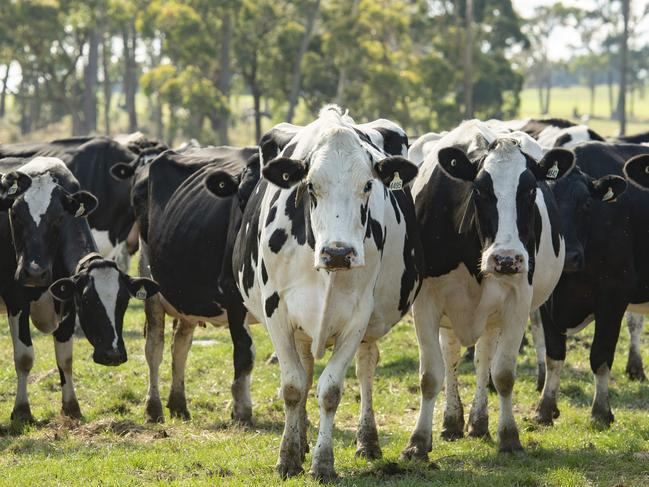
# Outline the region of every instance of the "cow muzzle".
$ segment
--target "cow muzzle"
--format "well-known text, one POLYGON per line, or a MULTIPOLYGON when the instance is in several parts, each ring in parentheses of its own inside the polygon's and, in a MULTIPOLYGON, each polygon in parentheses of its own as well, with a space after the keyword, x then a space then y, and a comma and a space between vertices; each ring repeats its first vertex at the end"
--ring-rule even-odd
POLYGON ((353 247, 344 245, 344 244, 335 243, 330 246, 323 247, 320 253, 319 258, 318 268, 323 268, 329 270, 342 270, 357 266, 357 253, 353 247))
POLYGON ((127 355, 125 349, 109 349, 105 350, 99 351, 96 350, 93 354, 93 361, 98 364, 106 366, 117 366, 122 364, 127 361, 127 355))
POLYGON ((27 287, 46 287, 50 285, 52 281, 52 272, 50 266, 43 266, 34 262, 29 263, 29 264, 18 267, 15 277, 16 281, 21 285, 27 287))
POLYGON ((487 272, 502 275, 511 275, 524 272, 525 268, 525 259, 523 255, 514 251, 501 251, 493 253, 489 258, 487 265, 487 272))
POLYGON ((584 257, 582 252, 578 251, 567 251, 565 256, 564 265, 563 271, 568 273, 573 272, 578 272, 584 270, 584 257))

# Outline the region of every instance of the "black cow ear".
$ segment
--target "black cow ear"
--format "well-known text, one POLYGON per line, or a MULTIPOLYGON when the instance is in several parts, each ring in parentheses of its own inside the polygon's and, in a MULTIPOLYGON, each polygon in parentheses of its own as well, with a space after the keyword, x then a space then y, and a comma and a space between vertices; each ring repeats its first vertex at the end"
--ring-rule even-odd
POLYGON ((126 180, 130 178, 134 175, 135 171, 135 167, 127 163, 117 163, 110 168, 110 172, 113 177, 118 180, 126 180))
POLYGON ((626 180, 622 177, 615 175, 608 175, 599 179, 593 180, 589 182, 589 190, 592 197, 605 202, 613 202, 626 190, 627 186, 626 180))
POLYGON ((97 198, 87 191, 78 191, 78 192, 71 194, 64 193, 62 197, 62 202, 65 209, 67 211, 75 217, 86 217, 92 213, 96 208, 98 204, 97 198))
POLYGON ((73 298, 75 289, 75 282, 70 278, 63 278, 54 282, 49 288, 50 293, 56 300, 61 301, 67 301, 73 298))
POLYGON ((401 156, 390 156, 379 161, 374 165, 374 169, 383 183, 392 190, 399 190, 410 183, 417 175, 418 169, 416 165, 401 156))
POLYGON ((624 174, 632 183, 643 189, 649 189, 649 154, 644 154, 633 157, 626 162, 624 168, 624 174))
POLYGON ((24 193, 31 185, 32 181, 30 176, 21 172, 13 171, 1 176, 0 181, 0 199, 14 201, 12 200, 24 193))
POLYGON ((207 175, 204 182, 206 189, 215 196, 223 198, 236 194, 238 187, 238 180, 226 172, 221 170, 214 170, 207 175))
POLYGON ((153 280, 146 278, 133 278, 127 275, 126 276, 126 283, 128 291, 131 296, 141 300, 144 300, 152 297, 159 292, 159 285, 153 280))
POLYGON ((262 174, 265 179, 282 188, 287 189, 301 181, 306 177, 309 169, 308 165, 305 161, 292 159, 283 157, 279 157, 268 162, 262 169, 262 174))
POLYGON ((478 170, 477 164, 472 163, 464 151, 457 147, 446 147, 439 150, 438 155, 439 164, 446 174, 453 178, 470 182, 474 180, 477 174, 478 170))
POLYGON ((560 148, 554 148, 547 152, 536 165, 533 169, 534 174, 538 180, 557 180, 561 178, 571 171, 575 164, 573 152, 569 150, 560 148))

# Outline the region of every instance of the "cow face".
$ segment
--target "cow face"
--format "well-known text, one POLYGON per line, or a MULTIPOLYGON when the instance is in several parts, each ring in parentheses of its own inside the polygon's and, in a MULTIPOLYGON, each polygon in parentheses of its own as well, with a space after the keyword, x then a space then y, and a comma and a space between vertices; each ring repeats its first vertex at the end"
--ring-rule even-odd
POLYGON ((52 261, 58 249, 59 235, 65 216, 84 217, 91 213, 97 205, 97 199, 88 192, 82 191, 71 194, 58 185, 50 172, 31 176, 31 185, 18 197, 14 199, 9 211, 10 222, 17 263, 15 278, 18 283, 25 286, 42 287, 50 285, 52 276, 52 261))
POLYGON ((154 281, 144 278, 133 278, 121 272, 113 261, 97 258, 84 265, 80 271, 72 277, 60 279, 50 286, 50 294, 59 301, 74 301, 80 324, 86 336, 94 348, 93 359, 96 363, 104 365, 119 365, 127 361, 127 356, 122 335, 123 320, 130 298, 146 299, 158 293, 158 285, 154 281))
POLYGON ((572 152, 562 149, 552 149, 538 162, 521 149, 521 143, 517 139, 502 137, 492 143, 481 160, 472 162, 461 148, 447 147, 440 150, 438 156, 440 167, 453 178, 471 182, 472 188, 467 205, 467 210, 473 213, 473 219, 482 247, 481 272, 485 274, 504 275, 527 273, 529 269, 528 245, 534 233, 535 205, 538 181, 560 179, 574 166, 574 156, 572 152))
POLYGON ((598 201, 611 203, 626 190, 627 184, 623 177, 612 175, 608 175, 596 180, 576 169, 564 178, 550 185, 556 200, 566 246, 564 272, 575 272, 583 270, 585 263, 585 249, 587 244, 591 218, 591 210, 593 203, 598 201))
POLYGON ((306 160, 298 160, 281 157, 273 159, 263 167, 262 176, 279 187, 287 189, 297 184, 296 199, 304 198, 309 210, 309 218, 315 246, 314 265, 317 269, 336 270, 360 267, 365 263, 364 244, 367 226, 369 222, 368 209, 373 192, 384 192, 383 184, 399 189, 410 182, 417 174, 417 167, 405 159, 397 156, 386 158, 376 150, 374 154, 362 147, 359 137, 351 128, 337 127, 326 131, 306 160))

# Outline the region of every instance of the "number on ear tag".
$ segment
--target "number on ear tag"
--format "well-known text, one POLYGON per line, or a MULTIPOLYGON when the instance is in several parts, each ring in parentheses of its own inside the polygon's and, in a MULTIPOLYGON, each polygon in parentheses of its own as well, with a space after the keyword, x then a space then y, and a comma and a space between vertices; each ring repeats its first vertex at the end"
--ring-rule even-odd
POLYGON ((12 185, 8 190, 7 193, 8 195, 12 195, 16 193, 18 190, 18 186, 17 181, 14 181, 12 185))
POLYGON ((398 172, 394 172, 393 178, 392 179, 389 185, 389 189, 393 191, 397 190, 401 190, 403 187, 403 182, 401 178, 400 177, 398 172))
POLYGON ((139 288, 135 295, 136 298, 142 300, 148 299, 147 298, 147 294, 146 290, 143 285, 142 287, 139 288))
POLYGON ((556 161, 555 164, 548 171, 546 177, 549 179, 556 179, 558 175, 559 171, 558 164, 556 161))
POLYGON ((615 196, 613 192, 611 187, 609 187, 607 192, 605 194, 602 199, 603 202, 608 202, 614 199, 615 196))
POLYGON ((83 203, 80 203, 80 205, 76 212, 75 213, 75 217, 79 217, 83 216, 85 212, 85 208, 83 203))

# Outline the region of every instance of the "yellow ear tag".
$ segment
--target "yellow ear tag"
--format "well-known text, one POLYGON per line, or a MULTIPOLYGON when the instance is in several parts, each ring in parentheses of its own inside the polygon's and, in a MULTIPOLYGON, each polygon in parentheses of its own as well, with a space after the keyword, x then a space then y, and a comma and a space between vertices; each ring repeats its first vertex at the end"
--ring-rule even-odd
POLYGON ((8 190, 7 193, 8 195, 12 195, 16 193, 18 190, 18 186, 17 181, 14 181, 12 185, 8 190))
POLYGON ((394 172, 393 178, 392 179, 389 185, 389 189, 393 191, 403 189, 403 182, 401 178, 400 177, 398 172, 394 172))
POLYGON ((615 195, 614 194, 611 187, 609 187, 608 190, 601 200, 604 202, 608 202, 613 199, 615 195))
POLYGON ((547 179, 556 179, 558 175, 559 171, 558 164, 556 161, 555 164, 548 170, 547 175, 546 174, 547 179))
POLYGON ((85 214, 85 208, 83 203, 80 203, 80 205, 78 209, 75 214, 75 217, 79 217, 85 214))
POLYGON ((147 298, 147 294, 146 290, 143 285, 141 288, 139 288, 135 295, 136 298, 142 300, 148 299, 147 298))

